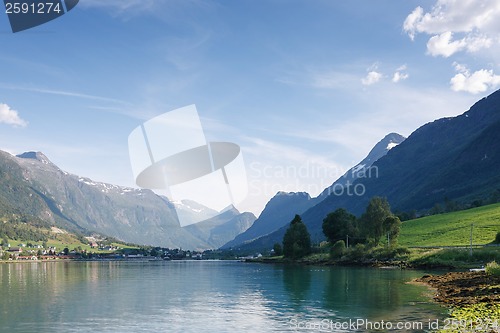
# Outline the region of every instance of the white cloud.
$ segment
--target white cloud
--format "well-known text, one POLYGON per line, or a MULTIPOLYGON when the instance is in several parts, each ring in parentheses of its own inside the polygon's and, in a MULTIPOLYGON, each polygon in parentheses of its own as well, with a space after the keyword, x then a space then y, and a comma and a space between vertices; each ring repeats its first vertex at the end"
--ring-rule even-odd
POLYGON ((439 56, 448 57, 459 51, 465 50, 469 52, 476 52, 480 50, 485 48, 489 48, 492 44, 492 39, 484 36, 468 36, 458 40, 453 40, 453 32, 448 31, 438 35, 434 36, 430 38, 427 44, 427 49, 429 54, 433 56, 439 56))
POLYGON ((12 109, 6 104, 4 104, 0 103, 0 123, 4 123, 16 127, 23 127, 27 126, 27 122, 21 118, 18 114, 18 112, 12 109))
POLYGON ((369 72, 368 72, 367 76, 361 79, 362 84, 365 85, 370 85, 374 84, 378 82, 382 79, 383 75, 380 73, 374 70, 369 72))
POLYGON ((418 22, 422 19, 423 13, 423 8, 419 7, 416 7, 412 13, 408 15, 404 22, 403 27, 404 31, 406 31, 411 39, 412 40, 414 40, 415 35, 417 31, 418 22))
POLYGON ((417 7, 413 12, 408 15, 403 24, 403 29, 409 36, 413 40, 418 33, 424 33, 432 36, 427 43, 428 53, 434 56, 441 56, 448 57, 455 53, 461 51, 474 52, 490 47, 495 43, 499 42, 498 34, 500 30, 500 2, 497 0, 438 0, 429 12, 424 13, 423 8, 417 7), (460 36, 457 40, 453 40, 453 34, 459 34, 460 36))
POLYGON ((397 68, 395 73, 393 75, 392 82, 397 83, 403 80, 404 80, 408 79, 409 75, 409 74, 405 72, 407 68, 407 66, 405 65, 403 65, 398 68, 397 68))
POLYGON ((481 69, 471 74, 468 68, 464 65, 454 63, 455 67, 458 73, 450 80, 451 89, 455 91, 463 91, 475 94, 479 93, 484 92, 491 88, 495 88, 500 85, 500 75, 496 75, 492 70, 481 69))

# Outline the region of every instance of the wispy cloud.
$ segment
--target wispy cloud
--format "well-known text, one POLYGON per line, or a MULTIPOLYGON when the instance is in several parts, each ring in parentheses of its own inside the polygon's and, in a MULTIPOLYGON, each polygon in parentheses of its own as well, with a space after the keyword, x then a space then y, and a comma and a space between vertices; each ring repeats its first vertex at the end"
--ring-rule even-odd
POLYGON ((0 123, 2 123, 10 125, 14 127, 26 127, 28 123, 20 117, 17 111, 12 109, 9 105, 1 103, 0 104, 0 123))
POLYGON ((382 79, 383 75, 383 74, 374 70, 367 73, 366 77, 362 78, 361 80, 362 84, 368 86, 368 85, 372 85, 378 82, 382 79))
POLYGON ((127 11, 138 13, 139 12, 148 11, 152 11, 156 6, 160 5, 160 1, 156 0, 104 0, 106 1, 98 0, 86 0, 81 2, 81 7, 89 7, 107 9, 119 13, 127 11))
POLYGON ((398 132, 406 137, 420 126, 438 118, 453 116, 463 113, 473 104, 476 98, 469 96, 458 97, 446 88, 440 89, 435 87, 427 89, 419 90, 403 85, 389 85, 385 83, 369 91, 354 93, 351 97, 359 102, 356 107, 362 111, 355 113, 350 118, 326 120, 320 125, 314 123, 314 128, 308 128, 306 123, 294 128, 285 129, 281 132, 277 131, 279 135, 303 139, 313 142, 330 143, 332 146, 361 158, 379 140, 390 132, 398 132))
POLYGON ((0 87, 6 89, 14 90, 31 92, 47 94, 63 96, 80 98, 98 101, 108 102, 125 105, 130 105, 130 103, 122 100, 94 95, 77 92, 52 89, 33 87, 26 87, 7 84, 0 84, 0 87))

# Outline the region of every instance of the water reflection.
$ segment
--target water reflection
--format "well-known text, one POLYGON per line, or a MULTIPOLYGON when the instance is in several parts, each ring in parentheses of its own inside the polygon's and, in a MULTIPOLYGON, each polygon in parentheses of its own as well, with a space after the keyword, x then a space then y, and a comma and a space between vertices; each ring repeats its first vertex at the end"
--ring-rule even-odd
POLYGON ((319 321, 323 319, 364 318, 379 320, 427 318, 440 311, 436 305, 419 303, 427 300, 422 294, 423 288, 405 284, 410 278, 421 276, 422 272, 353 268, 286 266, 251 264, 236 262, 146 262, 138 263, 116 262, 66 262, 58 263, 0 264, 0 315, 1 331, 10 332, 126 332, 247 332, 251 331, 270 332, 282 332, 295 331, 289 322, 293 319, 319 321))
POLYGON ((283 275, 283 283, 289 299, 293 304, 298 305, 303 301, 309 298, 309 292, 311 284, 311 275, 312 273, 310 269, 298 266, 287 265, 282 267, 283 275))

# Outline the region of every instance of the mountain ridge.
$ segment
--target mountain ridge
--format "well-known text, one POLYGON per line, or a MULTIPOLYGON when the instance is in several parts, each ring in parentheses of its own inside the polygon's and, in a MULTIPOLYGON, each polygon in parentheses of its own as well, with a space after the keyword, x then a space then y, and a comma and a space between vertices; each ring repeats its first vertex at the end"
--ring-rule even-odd
POLYGON ((0 193, 0 201, 4 205, 51 222, 56 226, 79 232, 97 232, 126 242, 175 248, 209 249, 213 247, 181 227, 178 221, 174 204, 166 198, 162 197, 147 189, 137 189, 93 181, 88 178, 64 172, 54 164, 42 152, 28 152, 15 156, 5 152, 0 152, 0 185, 3 190, 0 193))
POLYGON ((373 163, 389 152, 393 148, 406 139, 398 133, 389 133, 378 142, 374 146, 363 160, 350 169, 342 176, 315 198, 311 198, 308 193, 302 192, 294 193, 278 192, 266 205, 260 216, 248 230, 238 236, 233 240, 224 245, 222 248, 226 248, 237 247, 251 242, 259 238, 273 233, 281 228, 286 227, 296 214, 300 215, 321 202, 333 193, 342 192, 364 173, 368 173, 373 163))
MULTIPOLYGON (((359 216, 365 209, 370 198, 374 196, 386 197, 394 211, 426 210, 437 204, 448 200, 469 201, 486 198, 488 194, 500 188, 500 176, 494 171, 500 163, 500 103, 500 89, 475 103, 469 110, 458 116, 439 119, 421 126, 400 144, 392 149, 384 156, 374 163, 378 171, 376 177, 355 180, 353 186, 362 185, 366 190, 363 196, 353 197, 331 194, 318 204, 304 212, 302 219, 307 226, 314 241, 320 241, 325 238, 322 232, 322 220, 329 213, 338 208, 344 208, 359 216)), ((252 244, 245 244, 244 248, 269 248, 276 242, 281 242, 286 226, 257 240, 252 244)))

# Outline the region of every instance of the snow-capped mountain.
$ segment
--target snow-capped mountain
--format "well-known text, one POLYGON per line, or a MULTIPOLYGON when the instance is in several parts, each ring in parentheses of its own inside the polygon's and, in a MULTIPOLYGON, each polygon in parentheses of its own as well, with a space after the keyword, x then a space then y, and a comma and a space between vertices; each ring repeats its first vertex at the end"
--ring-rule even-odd
POLYGON ((390 133, 377 143, 363 160, 349 170, 329 187, 327 188, 315 199, 316 203, 320 202, 329 195, 339 190, 343 187, 352 185, 356 179, 370 176, 378 171, 374 168, 372 169, 373 164, 382 157, 386 155, 389 151, 403 142, 407 138, 397 133, 390 133))
POLYGON ((199 238, 180 226, 177 216, 177 210, 198 219, 212 210, 193 202, 173 203, 149 190, 125 187, 94 181, 88 178, 67 173, 56 166, 41 152, 29 152, 16 156, 0 151, 0 201, 5 204, 27 214, 36 216, 51 222, 55 225, 73 231, 84 232, 95 232, 114 237, 126 242, 151 245, 159 245, 172 248, 197 249, 213 248, 207 242, 199 238))
POLYGON ((224 245, 223 248, 239 247, 243 245, 282 228, 285 228, 296 214, 301 214, 322 201, 332 192, 342 190, 343 187, 351 185, 355 180, 361 177, 366 173, 370 172, 370 168, 377 160, 386 155, 388 151, 395 147, 406 139, 397 133, 390 133, 377 143, 366 157, 359 163, 347 172, 329 187, 324 190, 317 198, 311 198, 306 192, 294 193, 278 192, 267 204, 260 216, 248 230, 240 234, 233 240, 224 245))

